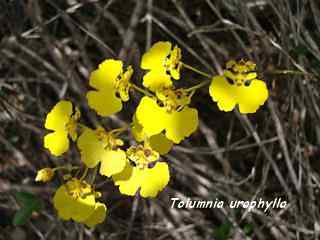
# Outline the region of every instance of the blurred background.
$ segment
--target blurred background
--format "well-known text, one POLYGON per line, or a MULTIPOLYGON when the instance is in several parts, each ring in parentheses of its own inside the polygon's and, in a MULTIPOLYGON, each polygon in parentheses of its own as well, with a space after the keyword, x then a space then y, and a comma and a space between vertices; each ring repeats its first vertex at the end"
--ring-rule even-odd
MULTIPOLYGON (((319 173, 320 161, 320 4, 318 0, 130 0, 0 0, 0 205, 0 239, 22 240, 27 239, 141 239, 145 240, 186 239, 202 240, 247 239, 319 239, 320 231, 319 198, 320 177, 319 173), (73 145, 68 153, 59 158, 54 158, 43 148, 44 120, 46 115, 59 99, 68 99, 80 107, 82 114, 82 122, 91 126, 98 121, 109 129, 129 123, 141 96, 137 93, 131 95, 131 100, 122 112, 109 118, 99 118, 87 105, 85 94, 88 89, 89 74, 106 58, 118 58, 133 66, 135 71, 133 81, 140 86, 143 73, 139 67, 142 55, 154 42, 168 40, 182 48, 182 61, 210 74, 220 74, 226 61, 239 58, 249 59, 257 63, 259 77, 267 83, 270 93, 269 101, 254 114, 242 115, 235 111, 227 113, 220 111, 211 100, 206 87, 194 94, 192 105, 199 110, 200 124, 198 131, 163 157, 170 165, 171 179, 167 188, 155 199, 122 196, 110 179, 97 178, 97 187, 108 207, 108 219, 93 230, 73 222, 63 222, 58 219, 52 205, 52 196, 62 181, 61 176, 46 185, 33 182, 37 169, 69 163, 79 164, 80 160, 78 150, 73 145), (265 213, 259 208, 249 213, 243 208, 181 209, 171 207, 173 197, 188 199, 212 200, 219 199, 224 201, 280 198, 288 202, 286 209, 270 209, 265 213), (30 201, 41 207, 22 212, 23 204, 30 201)), ((206 79, 185 69, 179 84, 183 86, 191 86, 206 79)), ((129 134, 125 140, 133 139, 129 134)))

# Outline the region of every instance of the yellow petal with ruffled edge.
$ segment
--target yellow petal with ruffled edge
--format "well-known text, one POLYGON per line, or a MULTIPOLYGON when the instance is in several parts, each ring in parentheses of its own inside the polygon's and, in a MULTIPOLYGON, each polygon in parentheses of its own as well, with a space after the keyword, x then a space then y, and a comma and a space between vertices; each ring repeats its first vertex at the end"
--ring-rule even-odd
POLYGON ((165 134, 167 138, 171 140, 175 143, 177 144, 181 142, 184 138, 189 136, 197 129, 198 125, 198 113, 196 109, 187 107, 184 107, 182 111, 176 112, 172 112, 171 114, 167 114, 167 122, 166 120, 165 125, 166 132, 165 134))
POLYGON ((75 203, 70 206, 70 211, 72 215, 72 219, 78 222, 81 222, 88 218, 88 216, 89 216, 93 213, 95 204, 95 198, 94 193, 83 198, 78 198, 75 202, 75 203))
POLYGON ((166 137, 163 133, 161 133, 150 137, 148 141, 149 144, 151 148, 157 152, 161 155, 164 155, 168 153, 171 149, 173 145, 173 142, 166 137))
POLYGON ((86 96, 88 101, 88 105, 93 109, 101 116, 106 117, 121 111, 122 107, 122 103, 120 98, 116 97, 116 93, 114 89, 110 89, 109 91, 105 90, 97 91, 89 91, 86 96))
POLYGON ((155 70, 165 72, 164 63, 171 50, 171 43, 169 42, 163 42, 162 41, 155 43, 143 56, 141 62, 141 68, 145 70, 155 70))
POLYGON ((103 90, 104 89, 109 90, 114 88, 116 79, 122 72, 123 63, 119 60, 118 60, 109 59, 104 61, 100 64, 99 65, 98 69, 92 72, 90 76, 89 84, 90 86, 99 90, 103 90))
POLYGON ((155 135, 151 136, 148 140, 146 137, 146 134, 144 133, 143 128, 139 123, 136 118, 136 115, 134 115, 131 130, 133 136, 137 142, 147 141, 151 148, 157 152, 162 155, 167 154, 171 149, 173 145, 173 142, 165 137, 166 136, 162 133, 155 135))
POLYGON ((104 155, 102 161, 101 159, 100 174, 109 177, 120 172, 125 168, 127 161, 126 154, 123 150, 117 149, 118 150, 114 150, 106 151, 104 155))
POLYGON ((66 152, 69 148, 69 144, 68 133, 65 131, 61 130, 51 133, 47 134, 44 138, 44 147, 48 149, 52 155, 53 154, 55 156, 59 156, 66 152))
POLYGON ((100 169, 100 173, 104 173, 103 175, 109 176, 116 173, 122 171, 125 165, 126 161, 126 156, 124 152, 119 149, 114 151, 105 148, 103 144, 98 138, 95 131, 91 129, 86 128, 79 138, 77 144, 81 154, 81 159, 87 167, 92 168, 96 166, 100 162, 102 162, 102 169, 100 169))
POLYGON ((143 177, 140 179, 142 180, 140 184, 141 185, 140 194, 143 197, 156 197, 158 193, 164 189, 167 185, 169 181, 170 177, 169 169, 167 163, 161 162, 157 162, 154 167, 143 170, 143 177))
POLYGON ((149 97, 144 96, 141 100, 137 108, 136 113, 136 117, 139 123, 143 128, 143 130, 147 136, 150 136, 158 134, 162 131, 164 130, 165 126, 166 118, 167 118, 165 110, 158 106, 155 100, 149 97))
POLYGON ((263 105, 268 98, 269 95, 266 83, 260 80, 252 80, 249 86, 242 86, 241 92, 239 89, 237 95, 239 105, 239 109, 240 113, 246 114, 249 113, 255 113, 261 105, 263 105))
POLYGON ((106 216, 107 208, 105 204, 98 202, 97 202, 95 206, 94 212, 90 215, 90 217, 84 221, 84 224, 91 228, 101 223, 105 220, 106 216))
POLYGON ((58 213, 59 218, 63 219, 64 220, 69 220, 73 217, 72 216, 69 210, 69 206, 72 205, 74 200, 69 196, 64 185, 61 185, 57 190, 53 198, 53 204, 58 213))
POLYGON ((143 197, 155 197, 168 183, 170 178, 168 166, 166 163, 156 163, 153 168, 140 169, 136 167, 132 167, 128 163, 124 171, 118 174, 113 176, 114 181, 116 186, 119 186, 119 191, 123 194, 129 195, 130 196, 134 196, 140 187, 140 195, 143 197))
POLYGON ((45 122, 45 128, 51 130, 65 130, 65 125, 69 122, 72 112, 73 112, 72 107, 72 103, 68 101, 62 100, 57 103, 47 115, 45 122))
POLYGON ((146 135, 150 137, 158 134, 165 130, 165 135, 168 139, 173 141, 175 143, 180 143, 184 138, 189 136, 197 129, 198 125, 198 114, 197 110, 192 108, 186 107, 182 110, 178 112, 174 112, 170 113, 166 112, 165 108, 159 107, 155 100, 149 97, 143 97, 137 109, 136 113, 136 117, 139 123, 143 128, 146 135))
POLYGON ((172 82, 169 75, 167 75, 165 71, 152 70, 144 75, 143 80, 143 86, 155 92, 157 89, 161 89, 165 87, 169 87, 172 86, 172 82))
POLYGON ((124 170, 118 174, 112 176, 112 178, 116 186, 119 186, 119 191, 123 194, 129 195, 130 196, 134 196, 136 193, 140 186, 142 174, 141 173, 142 170, 139 169, 130 165, 128 161, 124 170))
POLYGON ((223 111, 232 111, 237 104, 239 104, 239 111, 244 114, 248 113, 252 113, 256 112, 259 107, 264 104, 268 97, 268 91, 266 85, 263 81, 259 80, 252 80, 249 86, 241 85, 243 86, 236 86, 234 83, 233 85, 228 82, 224 76, 217 76, 212 79, 211 84, 209 88, 209 92, 213 100, 218 103, 219 109, 223 111))
POLYGON ((54 207, 57 209, 59 217, 64 220, 67 220, 72 219, 78 222, 82 222, 86 220, 94 211, 95 207, 95 198, 93 194, 90 194, 85 197, 76 199, 74 199, 69 195, 65 186, 66 185, 61 185, 58 189, 55 194, 53 200, 54 207))
POLYGON ((218 106, 221 111, 232 111, 235 106, 237 103, 236 95, 232 92, 231 84, 228 83, 224 76, 215 76, 212 80, 212 81, 209 88, 209 93, 213 100, 213 101, 217 102, 218 106))
POLYGON ((92 168, 96 166, 102 159, 106 151, 103 146, 103 145, 99 140, 94 130, 87 128, 83 131, 83 132, 78 139, 77 144, 78 147, 80 151, 81 157, 82 162, 89 168, 92 168))
POLYGON ((89 91, 86 96, 88 101, 88 105, 93 109, 100 115, 106 117, 118 112, 122 110, 122 104, 121 99, 116 96, 115 82, 117 81, 117 77, 122 73, 122 65, 123 67, 122 61, 118 60, 109 59, 102 62, 99 66, 97 70, 93 71, 90 77, 89 84, 92 87, 97 89, 97 91, 89 91))

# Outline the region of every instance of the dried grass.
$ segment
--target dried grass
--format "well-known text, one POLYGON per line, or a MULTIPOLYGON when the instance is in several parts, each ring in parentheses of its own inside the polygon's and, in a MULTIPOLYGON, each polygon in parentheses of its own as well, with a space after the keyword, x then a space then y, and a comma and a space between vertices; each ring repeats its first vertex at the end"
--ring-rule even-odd
MULTIPOLYGON (((319 2, 315 0, 212 0, 190 1, 166 0, 162 1, 78 0, 54 0, 32 1, 12 0, 0 2, 0 33, 2 37, 0 44, 0 143, 0 220, 0 239, 10 239, 18 230, 5 220, 10 218, 17 207, 11 194, 20 189, 34 192, 46 200, 46 210, 33 218, 31 222, 19 229, 30 239, 213 239, 213 232, 227 221, 232 223, 231 239, 318 239, 320 232, 319 219, 320 96, 319 80, 320 62, 319 48, 320 14, 319 2), (272 95, 266 105, 254 115, 244 116, 237 112, 229 113, 220 112, 210 99, 206 89, 196 94, 193 102, 200 112, 201 123, 199 131, 165 157, 170 162, 172 179, 168 187, 156 200, 134 199, 121 196, 109 180, 99 179, 99 187, 110 210, 107 221, 91 231, 78 224, 61 222, 56 218, 50 199, 58 181, 46 186, 33 183, 36 169, 59 162, 79 162, 79 156, 74 149, 62 159, 56 160, 42 148, 43 121, 46 114, 59 98, 67 98, 80 105, 88 125, 100 120, 87 106, 84 96, 87 88, 88 75, 103 58, 118 57, 133 65, 137 73, 136 82, 140 81, 142 74, 138 67, 141 55, 155 41, 164 39, 172 41, 183 47, 183 61, 209 73, 221 73, 224 63, 231 58, 245 57, 257 61, 261 76, 267 83, 272 95), (284 198, 290 203, 286 209, 273 209, 267 214, 258 209, 250 213, 229 208, 219 209, 171 209, 170 196, 179 198, 239 200, 284 198), (254 228, 250 236, 245 236, 244 227, 247 223, 254 228), (284 75, 276 71, 289 70, 284 75)), ((120 126, 129 121, 134 108, 129 106, 127 111, 104 122, 105 126, 120 126)), ((183 80, 190 85, 202 81, 200 77, 191 73, 183 80)), ((138 96, 134 96, 134 105, 138 103, 138 96)))

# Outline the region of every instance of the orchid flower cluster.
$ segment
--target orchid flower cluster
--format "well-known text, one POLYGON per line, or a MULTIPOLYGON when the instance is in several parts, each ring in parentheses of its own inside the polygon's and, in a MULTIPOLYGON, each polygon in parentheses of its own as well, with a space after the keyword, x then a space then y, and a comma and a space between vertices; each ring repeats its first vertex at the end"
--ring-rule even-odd
POLYGON ((181 49, 177 46, 173 47, 171 43, 161 41, 154 44, 143 56, 141 62, 141 68, 146 71, 142 81, 142 86, 135 85, 131 80, 134 71, 131 66, 124 67, 122 61, 114 59, 105 60, 91 73, 89 83, 92 88, 86 95, 89 107, 102 117, 108 117, 119 112, 123 109, 123 102, 129 101, 131 91, 137 91, 143 95, 128 127, 107 130, 101 125, 94 128, 88 127, 80 122, 81 111, 69 101, 65 100, 59 101, 46 116, 45 129, 52 131, 44 137, 44 146, 53 156, 60 156, 69 150, 70 141, 75 143, 80 153, 82 166, 59 166, 55 168, 45 168, 38 171, 36 181, 49 182, 54 176, 56 171, 64 171, 64 183, 56 191, 53 198, 53 203, 59 217, 64 220, 73 220, 91 227, 103 222, 106 216, 107 209, 106 205, 98 200, 101 196, 100 192, 96 191, 94 183, 97 174, 111 179, 122 194, 132 196, 137 194, 145 198, 154 197, 166 187, 170 178, 169 166, 161 157, 169 152, 174 144, 178 144, 197 130, 199 124, 197 108, 191 107, 191 99, 197 90, 209 84, 209 94, 220 110, 228 112, 234 109, 238 104, 240 113, 254 113, 268 99, 268 90, 264 81, 257 79, 256 64, 251 61, 228 61, 222 75, 211 76, 196 69, 182 62, 181 49), (177 88, 175 82, 180 80, 181 72, 184 68, 202 74, 210 79, 189 88, 177 88), (124 133, 129 134, 130 131, 137 144, 127 146, 121 138, 124 133), (79 176, 83 168, 83 174, 79 176))

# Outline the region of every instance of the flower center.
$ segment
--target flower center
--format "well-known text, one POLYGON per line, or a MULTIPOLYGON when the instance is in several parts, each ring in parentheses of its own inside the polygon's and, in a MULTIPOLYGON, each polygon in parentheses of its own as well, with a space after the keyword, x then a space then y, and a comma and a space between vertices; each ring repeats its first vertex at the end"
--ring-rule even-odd
POLYGON ((121 100, 125 102, 129 100, 129 96, 130 82, 131 77, 133 73, 133 68, 130 66, 129 65, 126 72, 119 74, 115 83, 116 94, 121 100))
POLYGON ((122 140, 114 137, 111 130, 111 132, 106 132, 104 128, 100 127, 98 127, 95 131, 96 135, 99 140, 103 145, 105 149, 115 149, 119 146, 121 146, 124 144, 122 140))
POLYGON ((181 111, 184 107, 185 106, 189 104, 191 100, 189 94, 183 89, 175 89, 177 90, 170 88, 164 88, 161 90, 156 92, 156 97, 157 95, 158 100, 157 102, 160 107, 164 107, 168 113, 171 113, 175 111, 181 111))
POLYGON ((137 146, 132 146, 128 149, 126 153, 129 160, 130 160, 140 169, 144 169, 148 167, 149 163, 151 163, 155 161, 160 157, 159 153, 146 146, 139 145, 137 146))
POLYGON ((169 55, 166 59, 164 63, 164 67, 168 70, 166 71, 170 71, 170 72, 175 70, 179 72, 182 65, 182 63, 180 61, 182 56, 181 53, 181 49, 179 47, 175 46, 173 50, 171 51, 169 55))
POLYGON ((77 136, 77 123, 80 118, 80 111, 77 107, 74 113, 70 118, 68 123, 66 124, 65 128, 66 130, 73 140, 75 140, 77 136))
POLYGON ((80 181, 79 179, 73 178, 65 184, 68 194, 74 199, 82 198, 89 194, 93 192, 93 190, 89 184, 84 181, 80 181))
POLYGON ((224 76, 230 84, 238 86, 248 86, 250 85, 252 80, 256 78, 257 78, 257 74, 255 70, 256 68, 256 64, 251 61, 246 61, 242 59, 241 60, 237 62, 233 60, 227 62, 226 67, 223 74, 224 76))

